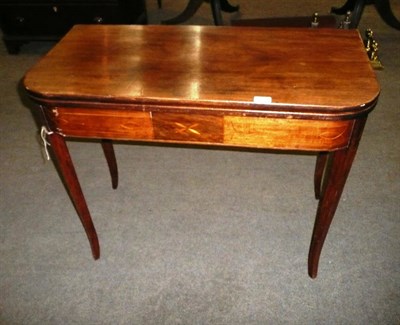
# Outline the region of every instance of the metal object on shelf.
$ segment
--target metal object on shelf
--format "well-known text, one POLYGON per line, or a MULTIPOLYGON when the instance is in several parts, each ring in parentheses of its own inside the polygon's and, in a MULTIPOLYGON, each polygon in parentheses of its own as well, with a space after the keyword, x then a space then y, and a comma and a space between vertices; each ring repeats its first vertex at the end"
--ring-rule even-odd
POLYGON ((366 51, 371 64, 374 69, 380 70, 384 68, 384 67, 381 62, 378 55, 379 49, 379 45, 377 41, 375 40, 373 31, 371 29, 367 29, 365 33, 366 39, 364 42, 366 51))
POLYGON ((340 23, 338 27, 340 29, 350 29, 351 27, 351 19, 352 15, 351 11, 347 11, 347 12, 344 18, 340 23))
POLYGON ((318 12, 315 12, 312 17, 311 26, 313 28, 317 28, 319 25, 319 16, 318 12))

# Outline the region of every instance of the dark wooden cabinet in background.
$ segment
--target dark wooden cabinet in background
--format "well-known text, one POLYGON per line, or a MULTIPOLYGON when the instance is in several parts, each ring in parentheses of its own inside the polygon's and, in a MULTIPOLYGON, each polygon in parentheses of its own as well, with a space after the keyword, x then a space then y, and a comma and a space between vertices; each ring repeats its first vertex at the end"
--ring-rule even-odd
POLYGON ((36 0, 0 0, 0 24, 3 34, 3 40, 9 53, 14 54, 18 53, 21 45, 26 42, 30 41, 47 40, 57 40, 67 33, 73 25, 78 24, 147 24, 147 18, 145 4, 145 0, 36 0))

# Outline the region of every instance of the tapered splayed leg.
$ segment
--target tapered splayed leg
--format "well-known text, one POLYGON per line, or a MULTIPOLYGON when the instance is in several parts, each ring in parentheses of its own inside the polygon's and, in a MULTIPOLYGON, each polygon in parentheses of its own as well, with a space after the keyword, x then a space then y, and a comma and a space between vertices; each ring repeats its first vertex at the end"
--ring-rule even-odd
POLYGON ((98 259, 100 256, 100 249, 97 234, 89 211, 72 161, 64 137, 55 133, 53 133, 48 136, 54 155, 55 160, 70 196, 87 235, 91 248, 94 259, 98 259))
POLYGON ((326 152, 320 152, 317 157, 314 176, 314 187, 315 197, 317 200, 321 198, 321 193, 323 193, 323 181, 324 171, 325 171, 328 159, 328 153, 326 152))
POLYGON ((363 130, 367 116, 356 121, 353 128, 353 133, 348 148, 331 153, 329 168, 327 175, 324 181, 325 187, 319 202, 309 253, 308 262, 308 271, 311 278, 317 277, 319 259, 324 242, 337 207, 347 178, 351 168, 363 130))
POLYGON ((103 139, 101 142, 102 147, 109 169, 111 177, 112 184, 112 188, 115 189, 118 187, 118 171, 116 159, 112 141, 110 140, 103 139))

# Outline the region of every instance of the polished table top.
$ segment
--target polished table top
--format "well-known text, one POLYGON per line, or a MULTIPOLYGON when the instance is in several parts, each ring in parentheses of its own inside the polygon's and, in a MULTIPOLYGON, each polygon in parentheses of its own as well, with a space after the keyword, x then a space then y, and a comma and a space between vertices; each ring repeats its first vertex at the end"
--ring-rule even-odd
POLYGON ((29 92, 41 98, 106 102, 151 103, 160 101, 164 104, 174 104, 196 106, 200 105, 226 107, 239 106, 248 109, 265 112, 270 110, 290 114, 297 113, 301 115, 313 112, 329 115, 360 113, 375 100, 379 92, 379 88, 362 47, 357 30, 303 29, 282 29, 182 26, 76 26, 46 57, 27 74, 24 83, 29 92), (257 96, 270 97, 273 104, 264 105, 255 104, 254 100, 257 96))

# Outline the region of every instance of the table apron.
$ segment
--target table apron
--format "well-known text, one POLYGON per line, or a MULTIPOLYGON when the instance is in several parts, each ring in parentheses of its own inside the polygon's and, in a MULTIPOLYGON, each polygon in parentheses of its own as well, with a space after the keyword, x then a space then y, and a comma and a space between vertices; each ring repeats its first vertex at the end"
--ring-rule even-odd
POLYGON ((194 112, 149 112, 128 110, 57 107, 45 111, 45 115, 51 129, 67 137, 94 138, 120 140, 149 141, 221 145, 257 148, 321 151, 332 151, 347 147, 352 134, 354 120, 314 120, 287 118, 260 117, 239 115, 216 115, 194 112))

